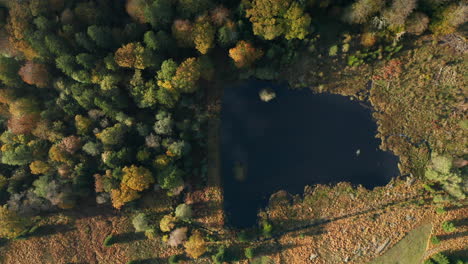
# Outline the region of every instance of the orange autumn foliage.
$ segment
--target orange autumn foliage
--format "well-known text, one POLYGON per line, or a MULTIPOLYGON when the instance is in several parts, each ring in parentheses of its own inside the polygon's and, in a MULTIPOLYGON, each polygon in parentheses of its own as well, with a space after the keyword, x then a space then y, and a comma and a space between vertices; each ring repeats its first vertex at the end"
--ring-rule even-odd
POLYGON ((38 86, 36 87, 42 88, 47 87, 49 83, 49 73, 45 65, 28 61, 26 64, 21 67, 18 73, 21 77, 24 82, 28 84, 38 86))
POLYGON ((234 60, 235 64, 238 68, 248 67, 250 66, 257 60, 263 56, 263 51, 254 47, 253 45, 248 42, 244 41, 239 41, 235 47, 230 49, 229 52, 229 56, 234 60))

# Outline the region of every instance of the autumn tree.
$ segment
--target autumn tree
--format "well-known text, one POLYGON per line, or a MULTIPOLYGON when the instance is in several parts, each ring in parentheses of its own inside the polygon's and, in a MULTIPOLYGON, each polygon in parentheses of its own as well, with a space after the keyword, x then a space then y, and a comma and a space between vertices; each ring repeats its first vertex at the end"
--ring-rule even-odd
POLYGON ((196 259, 203 255, 207 250, 207 244, 203 237, 201 233, 198 230, 193 232, 193 233, 188 240, 184 245, 187 254, 191 257, 196 259))
POLYGON ((10 114, 10 118, 8 122, 8 126, 9 130, 16 134, 25 134, 29 133, 34 129, 40 118, 39 111, 39 107, 36 100, 33 98, 22 98, 11 103, 9 108, 10 114))
POLYGON ((418 12, 414 12, 408 19, 405 26, 406 31, 410 34, 419 35, 423 33, 428 27, 429 21, 429 17, 426 15, 422 13, 418 12))
POLYGON ((229 9, 222 6, 218 6, 211 11, 211 21, 217 26, 221 26, 227 22, 229 18, 230 14, 230 10, 229 9))
POLYGON ((453 3, 438 13, 436 15, 436 19, 437 18, 431 26, 431 30, 436 34, 441 35, 449 34, 455 32, 458 26, 463 24, 468 21, 468 4, 464 3, 453 3))
POLYGON ((147 1, 145 0, 127 0, 126 3, 125 7, 126 11, 129 15, 129 16, 140 23, 146 23, 147 21, 144 10, 147 6, 147 1))
POLYGON ((60 147, 67 152, 71 154, 73 154, 78 150, 81 148, 82 144, 81 139, 78 137, 74 135, 73 135, 63 138, 60 144, 60 147))
POLYGON ((132 165, 133 166, 123 168, 123 175, 122 184, 126 185, 130 188, 136 191, 142 191, 149 188, 155 181, 153 177, 151 172, 147 169, 143 167, 132 165))
POLYGON ((385 5, 385 0, 358 0, 348 7, 343 18, 346 22, 356 24, 362 24, 368 21, 371 16, 379 12, 385 5))
POLYGON ((393 0, 392 4, 389 9, 385 9, 382 13, 382 17, 392 30, 396 31, 403 30, 403 27, 407 18, 413 11, 416 7, 417 3, 417 0, 393 0))
POLYGON ((172 27, 172 34, 175 39, 176 39, 177 43, 180 47, 193 47, 193 26, 191 22, 189 20, 185 20, 177 19, 178 20, 174 20, 172 27))
POLYGON ((253 25, 253 33, 262 37, 267 40, 271 40, 283 35, 287 39, 304 39, 307 34, 308 34, 311 21, 310 16, 305 12, 303 7, 298 2, 291 0, 253 0, 251 8, 246 10, 246 17, 249 18, 253 25))
POLYGON ((229 56, 234 60, 235 64, 238 68, 250 67, 254 62, 263 56, 263 51, 254 47, 253 45, 248 42, 244 41, 239 41, 235 47, 230 49, 229 52, 229 56))
POLYGON ((194 33, 193 31, 195 47, 201 54, 205 54, 213 47, 214 43, 215 32, 215 28, 211 25, 210 20, 208 16, 200 16, 202 17, 198 17, 195 23, 194 28, 194 33))
POLYGON ((9 41, 13 46, 17 50, 21 51, 29 61, 39 56, 37 52, 35 51, 27 40, 27 32, 31 32, 32 28, 31 19, 32 21, 32 15, 27 5, 27 2, 21 2, 13 1, 9 9, 9 17, 7 26, 7 30, 10 36, 9 41))
POLYGON ((17 237, 23 234, 29 230, 33 223, 31 219, 29 218, 19 216, 16 212, 9 210, 5 205, 0 207, 0 237, 3 238, 12 239, 17 237))
POLYGON ((138 199, 140 196, 137 191, 134 190, 124 184, 122 184, 119 189, 112 189, 111 194, 111 198, 112 204, 115 208, 119 209, 125 205, 127 203, 134 200, 138 199))
POLYGON ((38 161, 33 161, 29 166, 32 174, 37 174, 35 175, 42 174, 46 174, 52 170, 52 167, 47 163, 46 162, 37 160, 38 161))
POLYGON ((195 58, 188 58, 179 65, 176 71, 175 75, 172 80, 172 83, 176 89, 183 93, 191 93, 195 92, 198 88, 198 81, 201 75, 200 70, 200 66, 198 60, 195 58))
POLYGON ((26 84, 34 85, 40 88, 43 88, 48 86, 49 82, 49 73, 46 66, 44 64, 36 63, 29 61, 28 61, 21 67, 18 73, 26 84))
POLYGON ((121 67, 141 69, 145 69, 144 56, 144 47, 139 43, 128 43, 117 50, 114 57, 117 64, 121 67))

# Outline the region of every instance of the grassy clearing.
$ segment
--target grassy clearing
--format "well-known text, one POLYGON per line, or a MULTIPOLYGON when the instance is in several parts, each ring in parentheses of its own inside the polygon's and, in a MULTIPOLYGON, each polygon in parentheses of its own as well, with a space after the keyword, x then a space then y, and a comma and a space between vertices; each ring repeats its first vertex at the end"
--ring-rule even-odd
POLYGON ((427 242, 431 233, 432 228, 432 224, 427 224, 420 226, 413 230, 403 239, 399 242, 392 248, 386 252, 386 253, 370 263, 368 264, 408 264, 412 263, 414 264, 421 263, 425 250, 426 252, 427 242))

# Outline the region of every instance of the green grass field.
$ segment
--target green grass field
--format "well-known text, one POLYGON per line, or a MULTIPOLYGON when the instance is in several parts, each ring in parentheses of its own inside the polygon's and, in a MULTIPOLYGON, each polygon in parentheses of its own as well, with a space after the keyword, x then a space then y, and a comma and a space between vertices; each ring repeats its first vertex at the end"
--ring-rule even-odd
POLYGON ((432 228, 432 224, 426 224, 421 226, 420 226, 413 230, 404 238, 399 242, 392 248, 390 249, 383 255, 368 264, 418 264, 422 262, 422 258, 425 252, 427 245, 428 240, 430 236, 432 228))

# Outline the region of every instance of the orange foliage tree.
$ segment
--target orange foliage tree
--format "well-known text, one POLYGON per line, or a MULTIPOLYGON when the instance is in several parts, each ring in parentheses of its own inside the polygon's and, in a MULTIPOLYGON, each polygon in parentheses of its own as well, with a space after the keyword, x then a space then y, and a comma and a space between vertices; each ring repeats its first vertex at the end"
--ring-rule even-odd
POLYGON ((115 61, 119 66, 128 68, 145 69, 144 56, 144 47, 139 43, 128 43, 117 50, 115 54, 115 61))
POLYGON ((230 49, 229 52, 229 56, 234 60, 235 64, 238 68, 242 68, 251 66, 254 62, 263 56, 263 51, 254 47, 253 45, 248 42, 244 41, 239 41, 235 47, 230 49))
POLYGON ((42 88, 46 87, 49 83, 49 73, 45 65, 28 61, 26 64, 21 67, 18 73, 21 77, 24 82, 28 84, 38 86, 36 87, 42 88))

